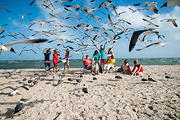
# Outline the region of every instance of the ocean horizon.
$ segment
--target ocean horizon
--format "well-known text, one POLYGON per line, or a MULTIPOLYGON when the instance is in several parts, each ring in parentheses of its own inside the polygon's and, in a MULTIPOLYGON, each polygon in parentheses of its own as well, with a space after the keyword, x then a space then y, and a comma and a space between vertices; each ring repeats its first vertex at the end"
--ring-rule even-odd
MULTIPOLYGON (((44 68, 44 60, 0 60, 0 69, 37 69, 44 68)), ((129 61, 129 65, 132 66, 133 66, 133 61, 136 59, 138 59, 140 64, 145 65, 176 65, 180 64, 180 58, 116 58, 116 61, 115 66, 121 66, 121 65, 125 59, 128 59, 129 61)), ((81 59, 70 59, 70 68, 79 68, 83 67, 83 63, 81 59)), ((64 68, 62 67, 64 66, 62 62, 60 62, 59 65, 60 68, 64 68)), ((51 59, 51 66, 53 66, 53 63, 51 59)))

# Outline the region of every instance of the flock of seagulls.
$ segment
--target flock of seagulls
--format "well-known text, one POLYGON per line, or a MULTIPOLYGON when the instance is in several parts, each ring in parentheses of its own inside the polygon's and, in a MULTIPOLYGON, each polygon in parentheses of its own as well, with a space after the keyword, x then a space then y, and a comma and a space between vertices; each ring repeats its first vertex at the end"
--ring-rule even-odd
MULTIPOLYGON (((96 46, 94 45, 105 43, 103 42, 108 42, 110 46, 114 46, 118 40, 119 40, 124 36, 130 41, 129 48, 130 53, 135 46, 137 41, 140 40, 140 35, 143 33, 144 36, 142 42, 150 42, 144 38, 150 34, 156 34, 158 38, 165 39, 164 35, 161 35, 156 29, 160 26, 152 21, 159 17, 154 17, 149 15, 141 20, 146 21, 148 25, 143 28, 145 29, 140 30, 136 30, 130 26, 132 26, 131 20, 130 22, 120 17, 121 15, 126 13, 128 11, 118 11, 116 5, 115 1, 109 0, 104 0, 100 2, 96 0, 89 0, 91 4, 98 2, 97 7, 85 6, 87 5, 71 4, 76 0, 33 0, 29 5, 29 7, 36 6, 46 10, 47 11, 48 20, 33 19, 28 22, 22 22, 22 24, 26 24, 27 28, 30 32, 29 31, 30 35, 26 35, 21 32, 15 33, 17 32, 11 32, 7 30, 8 24, 0 24, 0 40, 4 38, 9 37, 13 38, 17 42, 13 42, 13 44, 3 44, 1 41, 0 51, 10 51, 15 53, 14 49, 10 47, 15 44, 25 43, 27 42, 21 42, 19 43, 19 39, 30 39, 30 37, 45 37, 49 39, 48 43, 56 43, 57 47, 64 49, 68 48, 77 54, 83 51, 87 51, 96 46), (64 13, 58 13, 59 6, 64 7, 64 13), (70 38, 65 38, 61 37, 60 38, 61 34, 66 34, 66 32, 70 38), (71 20, 71 25, 65 24, 71 20), (36 30, 37 26, 41 30, 36 30), (102 25, 108 25, 108 28, 102 25), (130 34, 133 37, 129 38, 130 34), (114 16, 113 17, 112 12, 114 12, 114 16), (68 33, 73 33, 69 35, 68 33), (64 44, 68 44, 65 46, 64 44), (84 18, 81 17, 84 16, 84 18), (104 16, 104 18, 101 17, 104 16), (104 19, 107 18, 107 20, 104 19)), ((180 5, 180 0, 168 0, 165 4, 160 7, 160 9, 157 6, 158 2, 147 2, 137 3, 133 5, 137 7, 137 9, 132 8, 128 7, 132 14, 138 11, 143 10, 147 10, 151 11, 155 14, 158 14, 161 8, 171 6, 180 5)), ((0 9, 10 14, 18 16, 22 19, 27 18, 33 15, 33 13, 21 14, 17 14, 10 10, 4 7, 5 5, 0 4, 0 9)), ((176 22, 176 18, 166 18, 168 19, 163 19, 159 22, 171 22, 175 28, 179 26, 176 22)), ((135 49, 139 51, 152 46, 162 46, 162 42, 156 42, 152 43, 152 42, 148 45, 141 49, 135 49)), ((19 55, 20 55, 25 51, 31 51, 35 54, 38 53, 34 50, 30 48, 28 49, 23 49, 19 55)))

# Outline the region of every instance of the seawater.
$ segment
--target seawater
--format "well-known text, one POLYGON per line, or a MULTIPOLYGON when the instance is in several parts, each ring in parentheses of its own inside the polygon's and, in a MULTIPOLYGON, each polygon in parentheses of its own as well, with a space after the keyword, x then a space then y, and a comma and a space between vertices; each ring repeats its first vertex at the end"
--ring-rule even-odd
MULTIPOLYGON (((0 69, 35 69, 44 68, 44 60, 1 60, 0 63, 0 69)), ((176 65, 180 64, 180 58, 138 58, 140 64, 145 65, 176 65)), ((70 59, 70 67, 73 68, 79 68, 83 67, 83 63, 81 59, 70 59)), ((126 58, 120 59, 119 57, 117 60, 116 58, 116 62, 115 66, 121 66, 121 65, 126 58)), ((133 61, 137 58, 128 58, 130 66, 134 65, 133 64, 133 61)), ((60 62, 59 65, 60 68, 63 68, 64 64, 60 62)), ((53 66, 52 60, 51 62, 51 66, 53 66)))

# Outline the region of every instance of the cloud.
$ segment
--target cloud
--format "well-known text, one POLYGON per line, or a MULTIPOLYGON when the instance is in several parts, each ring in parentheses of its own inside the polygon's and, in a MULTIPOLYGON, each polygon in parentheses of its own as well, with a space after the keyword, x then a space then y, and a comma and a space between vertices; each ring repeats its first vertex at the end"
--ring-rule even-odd
MULTIPOLYGON (((172 57, 172 56, 176 57, 178 56, 179 58, 179 52, 177 52, 180 48, 179 43, 180 45, 179 31, 180 33, 180 17, 179 10, 180 12, 180 7, 176 6, 171 11, 167 13, 156 14, 150 15, 153 17, 159 17, 156 19, 151 21, 157 24, 159 25, 159 27, 155 29, 160 32, 159 33, 165 36, 165 39, 162 40, 157 38, 156 35, 149 35, 145 38, 148 39, 153 40, 153 42, 162 41, 166 41, 167 43, 168 44, 164 47, 153 47, 142 50, 144 51, 138 52, 134 50, 130 53, 129 54, 128 49, 129 43, 125 42, 122 39, 120 42, 119 41, 115 47, 115 52, 117 55, 121 55, 121 57, 130 57, 134 56, 139 57, 172 57), (178 24, 178 27, 174 27, 171 22, 166 22, 165 19, 169 19, 170 18, 176 19, 176 23, 178 24), (122 48, 121 49, 121 50, 118 49, 122 48), (165 21, 160 21, 163 20, 165 21)), ((145 18, 148 19, 150 18, 147 18, 147 13, 143 11, 138 11, 134 13, 131 12, 131 10, 129 10, 129 7, 133 9, 138 9, 133 6, 118 6, 117 9, 118 13, 125 11, 127 12, 122 14, 121 14, 119 18, 116 18, 114 12, 111 13, 114 15, 113 19, 123 19, 130 22, 133 25, 126 26, 129 27, 135 28, 135 30, 145 29, 142 27, 149 25, 141 19, 145 18)), ((142 44, 138 41, 136 47, 135 45, 135 49, 138 48, 145 46, 146 45, 142 44)), ((131 37, 132 34, 131 33, 129 37, 131 37)), ((150 27, 154 28, 155 27, 149 26, 150 27)))

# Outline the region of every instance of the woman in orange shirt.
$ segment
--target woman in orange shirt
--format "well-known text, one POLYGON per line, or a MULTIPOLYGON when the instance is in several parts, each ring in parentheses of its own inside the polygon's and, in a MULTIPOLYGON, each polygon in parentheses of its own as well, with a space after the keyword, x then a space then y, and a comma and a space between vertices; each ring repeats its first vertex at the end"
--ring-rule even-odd
POLYGON ((84 54, 82 52, 82 58, 84 66, 84 69, 91 70, 91 62, 92 64, 91 60, 90 60, 88 55, 87 54, 85 59, 84 56, 84 54))

